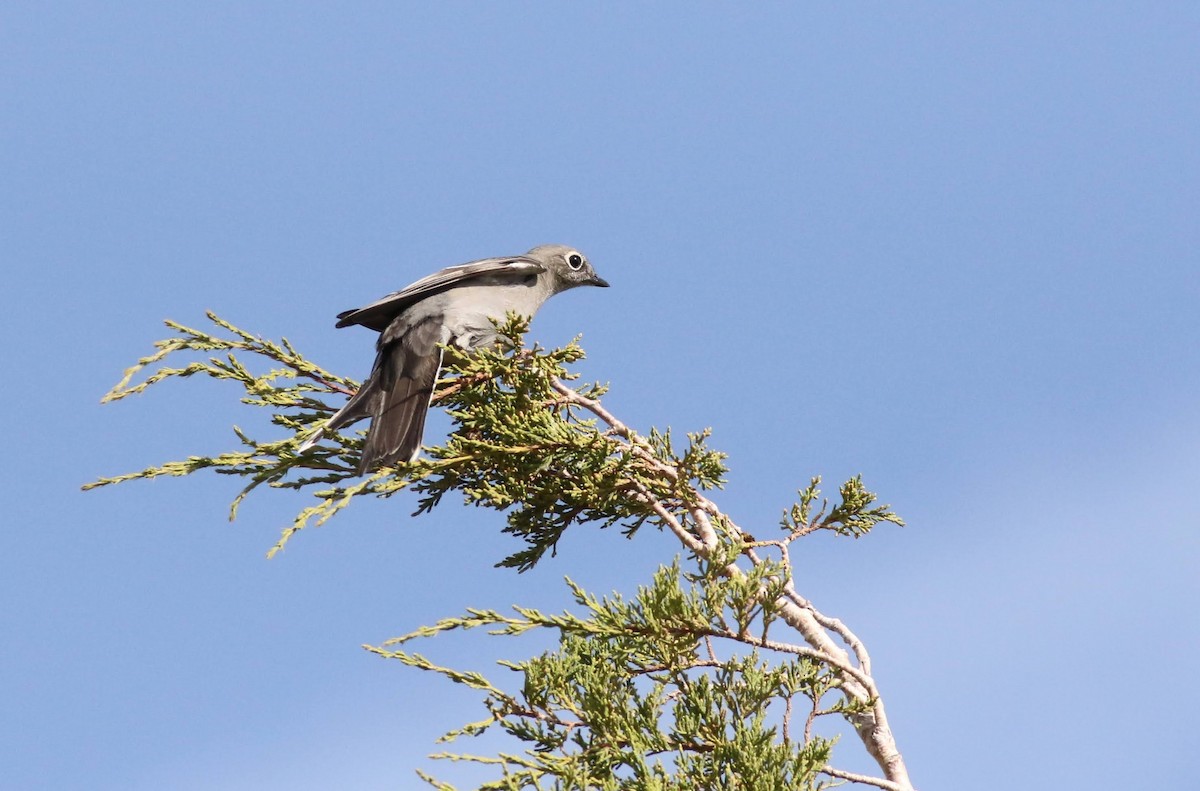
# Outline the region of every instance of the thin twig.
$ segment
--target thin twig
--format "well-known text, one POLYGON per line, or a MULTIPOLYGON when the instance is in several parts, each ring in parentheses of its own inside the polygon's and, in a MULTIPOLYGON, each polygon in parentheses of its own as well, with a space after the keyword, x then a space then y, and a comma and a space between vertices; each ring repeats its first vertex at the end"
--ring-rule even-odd
POLYGON ((889 791, 910 791, 911 786, 881 778, 846 771, 827 766, 818 771, 826 775, 851 782, 870 785, 889 791))

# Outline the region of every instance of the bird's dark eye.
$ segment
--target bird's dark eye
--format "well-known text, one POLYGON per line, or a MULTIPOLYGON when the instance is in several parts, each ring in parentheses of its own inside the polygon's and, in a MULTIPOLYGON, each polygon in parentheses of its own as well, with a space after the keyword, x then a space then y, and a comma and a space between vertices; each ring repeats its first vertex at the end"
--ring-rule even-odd
POLYGON ((574 270, 579 270, 583 265, 584 261, 581 255, 577 253, 573 253, 568 256, 567 261, 570 267, 574 270))

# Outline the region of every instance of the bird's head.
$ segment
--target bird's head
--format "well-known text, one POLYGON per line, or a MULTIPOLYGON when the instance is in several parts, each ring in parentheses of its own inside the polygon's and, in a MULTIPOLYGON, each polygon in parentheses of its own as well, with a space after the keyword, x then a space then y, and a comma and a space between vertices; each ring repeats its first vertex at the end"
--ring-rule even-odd
POLYGON ((564 245, 548 244, 533 248, 525 256, 545 266, 548 274, 554 277, 557 292, 578 286, 589 286, 608 287, 609 283, 597 275, 587 258, 576 249, 564 245))

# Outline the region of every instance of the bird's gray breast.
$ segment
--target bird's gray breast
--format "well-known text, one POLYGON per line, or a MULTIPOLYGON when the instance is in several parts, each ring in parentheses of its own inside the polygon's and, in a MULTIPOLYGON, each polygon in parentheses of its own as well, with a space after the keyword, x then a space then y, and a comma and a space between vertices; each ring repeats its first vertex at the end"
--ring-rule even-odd
POLYGON ((509 312, 532 317, 546 298, 534 275, 514 282, 512 278, 483 278, 477 283, 452 289, 434 298, 438 301, 449 342, 463 348, 476 348, 495 342, 497 336, 493 320, 502 321, 509 312))

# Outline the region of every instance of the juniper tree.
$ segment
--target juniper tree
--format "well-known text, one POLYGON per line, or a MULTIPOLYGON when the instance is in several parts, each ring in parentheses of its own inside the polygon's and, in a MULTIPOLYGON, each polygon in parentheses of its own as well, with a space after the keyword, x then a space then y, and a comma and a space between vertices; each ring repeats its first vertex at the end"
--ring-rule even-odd
MULTIPOLYGON (((678 439, 668 431, 637 432, 603 407, 601 384, 578 385, 570 367, 584 355, 577 342, 555 349, 523 345, 526 322, 512 315, 498 330, 507 342, 466 357, 447 347, 445 374, 432 402, 451 416, 452 429, 444 444, 430 448, 425 459, 356 476, 361 433, 336 433, 308 451, 299 449, 358 385, 305 359, 286 339, 278 343, 255 336, 211 314, 212 332, 166 322, 174 334, 129 370, 103 401, 120 400, 170 378, 203 375, 237 384, 243 403, 266 410, 283 437, 261 442, 235 426, 239 448, 216 456, 196 456, 96 481, 83 488, 208 470, 245 479, 229 514, 258 487, 301 490, 315 498, 283 531, 270 556, 306 527, 321 525, 360 497, 388 497, 412 489, 421 514, 435 508, 450 491, 504 514, 504 528, 520 546, 496 565, 524 571, 543 561, 567 530, 586 524, 617 528, 629 538, 649 526, 677 537, 682 549, 632 594, 595 595, 567 579, 577 610, 552 615, 527 607, 470 609, 367 650, 478 690, 487 716, 446 735, 444 740, 496 730, 511 737, 515 750, 490 756, 445 752, 434 757, 492 765, 497 775, 484 789, 815 789, 846 781, 895 790, 912 788, 891 730, 865 645, 843 622, 824 614, 792 584, 790 549, 795 541, 820 530, 858 538, 882 522, 903 523, 855 478, 845 481, 832 501, 821 498, 819 477, 811 480, 774 528, 748 532, 708 495, 724 480, 724 454, 709 447, 707 430, 678 439), (481 674, 436 665, 410 647, 425 636, 480 627, 502 636, 545 630, 557 635, 557 648, 528 659, 498 661, 518 673, 520 684, 504 688, 481 674), (877 777, 837 769, 833 741, 816 734, 815 723, 831 716, 846 721, 880 769, 877 777)), ((419 771, 436 788, 452 787, 419 771)))

